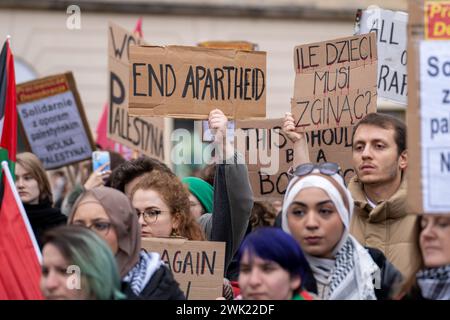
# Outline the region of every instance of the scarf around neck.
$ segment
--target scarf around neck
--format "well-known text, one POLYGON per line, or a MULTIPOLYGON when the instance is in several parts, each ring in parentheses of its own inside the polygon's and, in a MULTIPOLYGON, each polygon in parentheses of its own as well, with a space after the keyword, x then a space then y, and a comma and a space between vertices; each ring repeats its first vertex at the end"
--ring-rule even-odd
POLYGON ((134 266, 124 278, 123 281, 130 284, 131 289, 136 296, 139 296, 143 290, 149 282, 154 273, 159 269, 162 264, 159 253, 153 252, 146 252, 141 249, 138 263, 134 266))
POLYGON ((329 259, 313 257, 305 254, 313 272, 315 278, 318 283, 325 287, 323 294, 323 299, 328 300, 376 300, 375 294, 374 279, 380 270, 368 253, 353 237, 349 235, 346 240, 335 255, 335 259, 329 259))
POLYGON ((418 272, 416 276, 417 281, 418 285, 421 290, 421 293, 424 298, 434 300, 450 300, 450 265, 446 265, 441 267, 424 269, 418 272))

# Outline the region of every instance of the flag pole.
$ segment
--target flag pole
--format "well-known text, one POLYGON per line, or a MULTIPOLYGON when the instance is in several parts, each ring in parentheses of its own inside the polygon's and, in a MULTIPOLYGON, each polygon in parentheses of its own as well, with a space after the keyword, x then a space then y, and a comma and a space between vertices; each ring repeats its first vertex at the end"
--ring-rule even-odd
POLYGON ((16 202, 18 206, 19 210, 24 222, 36 253, 39 263, 42 264, 42 255, 40 251, 33 231, 26 213, 19 195, 16 188, 10 171, 8 165, 8 161, 2 161, 1 165, 5 174, 6 179, 10 186, 16 202))

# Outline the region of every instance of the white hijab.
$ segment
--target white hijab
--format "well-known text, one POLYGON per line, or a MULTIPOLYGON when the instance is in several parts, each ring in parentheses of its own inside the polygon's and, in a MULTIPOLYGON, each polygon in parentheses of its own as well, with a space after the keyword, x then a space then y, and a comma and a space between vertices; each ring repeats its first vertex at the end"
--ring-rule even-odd
POLYGON ((348 273, 346 277, 337 288, 324 297, 328 299, 375 299, 374 288, 371 275, 380 270, 368 253, 349 233, 351 217, 353 212, 354 204, 351 194, 344 184, 342 177, 338 173, 328 177, 320 173, 316 168, 312 173, 306 176, 295 177, 290 181, 285 194, 282 213, 282 227, 284 231, 292 235, 288 225, 288 208, 301 190, 314 187, 319 188, 325 191, 335 206, 342 222, 344 226, 344 232, 332 252, 333 259, 322 258, 309 255, 304 251, 305 256, 309 262, 315 278, 318 283, 326 287, 330 284, 331 277, 336 270, 336 255, 344 246, 350 238, 353 245, 353 261, 355 268, 348 273))

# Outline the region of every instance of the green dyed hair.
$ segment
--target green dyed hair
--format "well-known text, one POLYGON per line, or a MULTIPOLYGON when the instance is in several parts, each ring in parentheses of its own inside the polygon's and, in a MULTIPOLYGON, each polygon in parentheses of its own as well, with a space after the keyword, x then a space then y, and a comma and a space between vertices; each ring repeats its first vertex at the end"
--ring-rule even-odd
POLYGON ((121 282, 115 259, 111 250, 105 241, 88 229, 83 227, 70 225, 72 226, 63 226, 52 229, 45 234, 43 241, 44 245, 51 244, 55 246, 69 263, 80 267, 81 277, 87 280, 83 285, 88 285, 88 291, 91 298, 101 300, 124 299, 125 295, 120 290, 121 282))

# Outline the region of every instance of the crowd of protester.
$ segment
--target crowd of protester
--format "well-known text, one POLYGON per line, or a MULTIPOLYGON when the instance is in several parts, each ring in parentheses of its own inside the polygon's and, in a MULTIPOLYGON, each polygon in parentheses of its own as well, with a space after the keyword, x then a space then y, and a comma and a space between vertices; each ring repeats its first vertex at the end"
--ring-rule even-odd
POLYGON ((407 185, 405 176, 408 166, 405 124, 394 117, 376 113, 370 114, 360 121, 353 131, 352 158, 355 175, 346 186, 337 163, 310 163, 305 135, 295 132, 293 115, 286 113, 282 130, 294 145, 294 165, 289 171, 290 181, 281 204, 254 201, 247 167, 242 157, 225 137, 228 118, 217 108, 209 114, 209 127, 215 131, 214 142, 220 151, 215 156, 215 164, 206 168, 203 177, 177 177, 163 162, 144 156, 127 161, 116 154, 111 157, 111 171, 101 167, 68 190, 60 173, 53 175, 53 196, 50 180, 38 158, 30 153, 17 154, 16 186, 43 256, 41 286, 42 293, 48 299, 138 299, 181 300, 187 297, 158 253, 141 249, 141 238, 166 237, 181 237, 189 240, 225 242, 225 251, 222 299, 301 300, 450 299, 450 215, 417 215, 409 213, 406 205, 407 185), (78 288, 68 288, 66 268, 71 265, 79 266, 82 275, 78 288))

